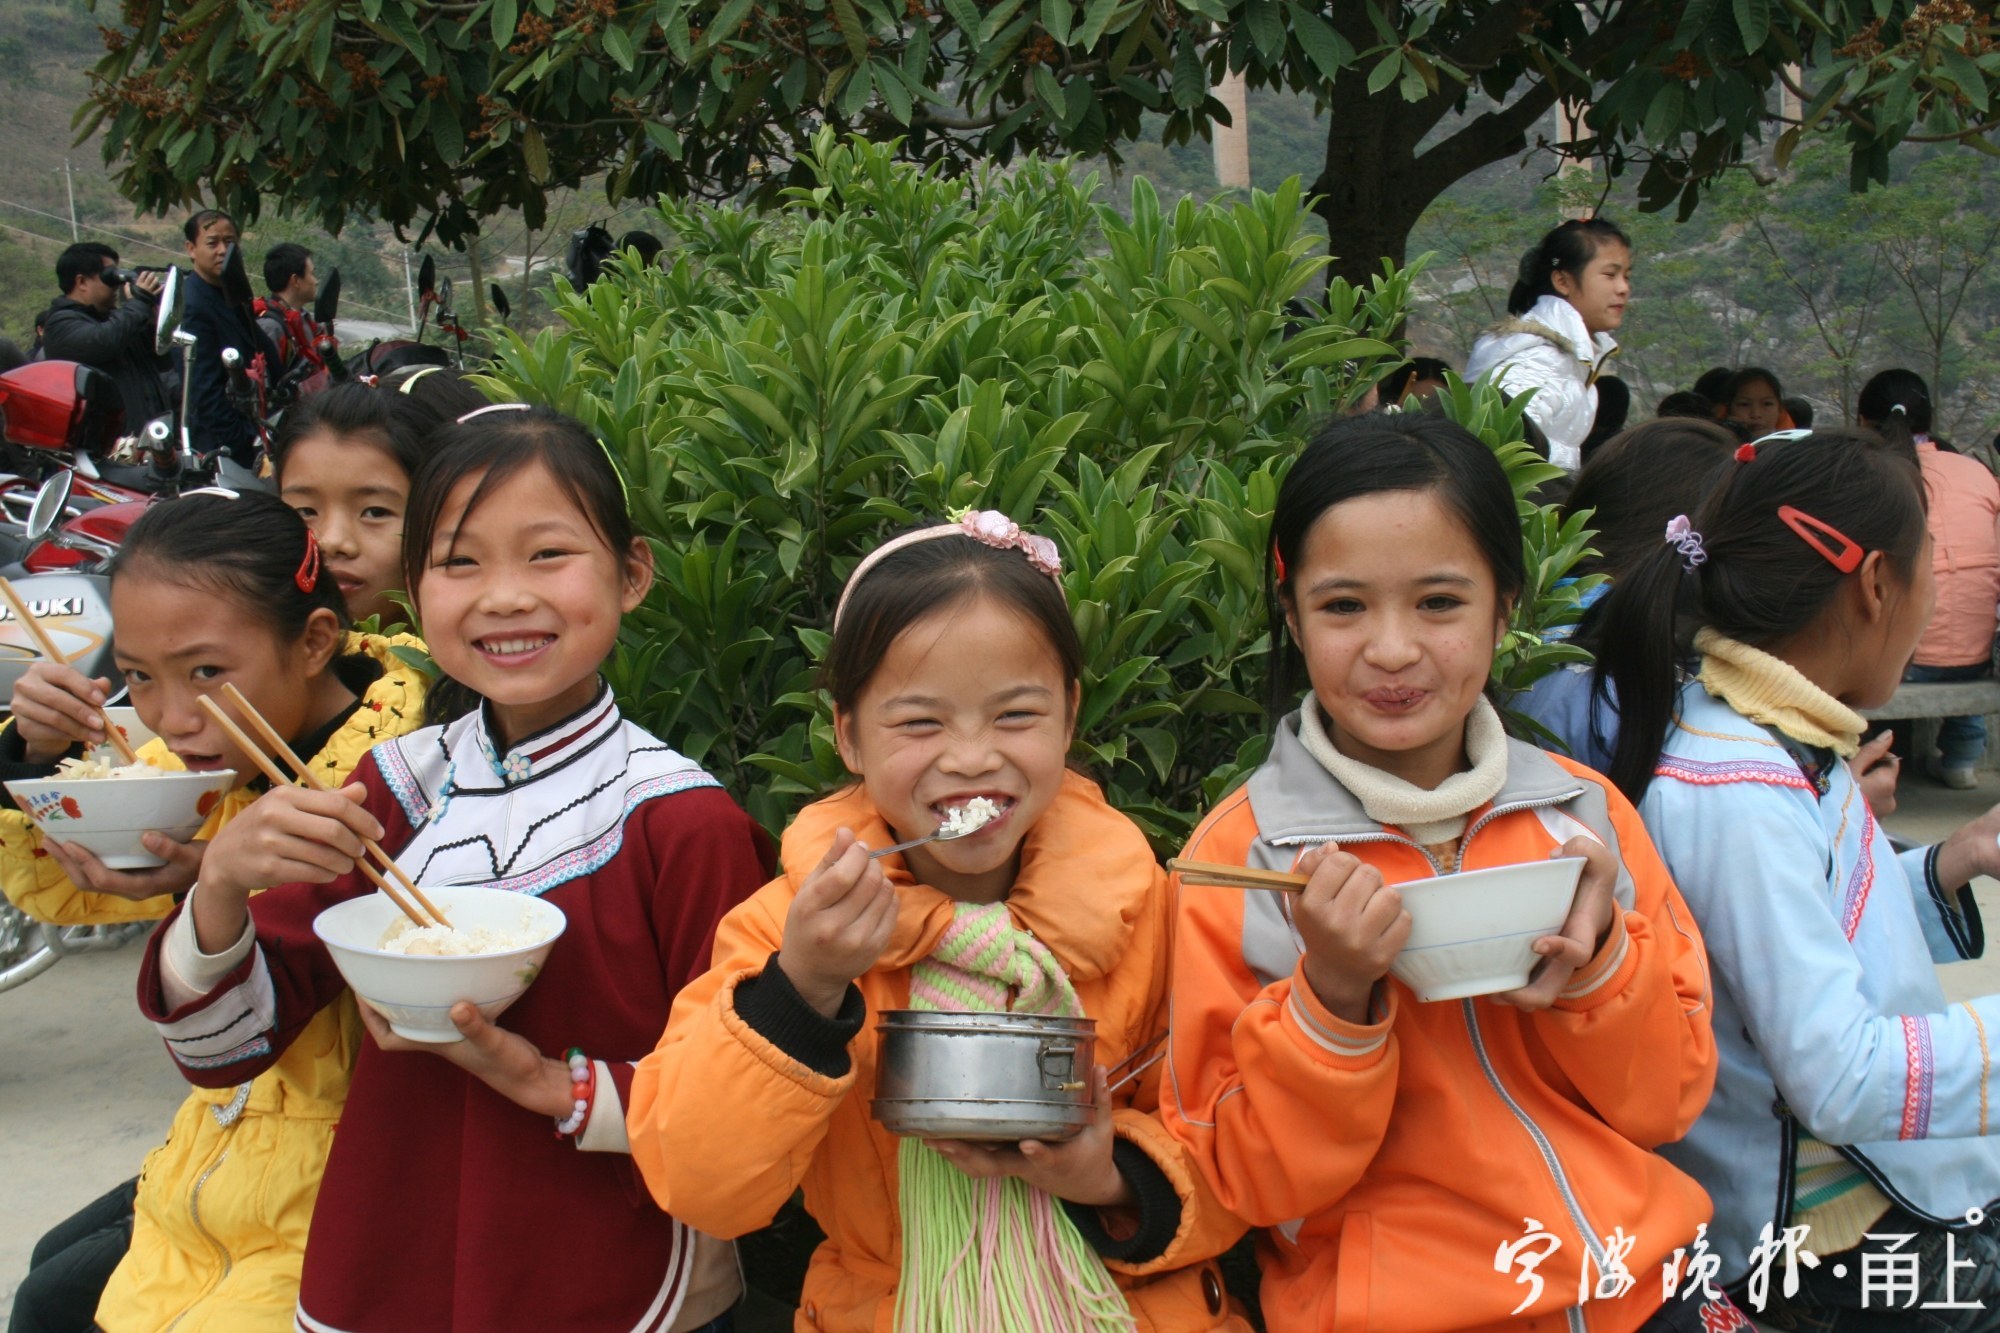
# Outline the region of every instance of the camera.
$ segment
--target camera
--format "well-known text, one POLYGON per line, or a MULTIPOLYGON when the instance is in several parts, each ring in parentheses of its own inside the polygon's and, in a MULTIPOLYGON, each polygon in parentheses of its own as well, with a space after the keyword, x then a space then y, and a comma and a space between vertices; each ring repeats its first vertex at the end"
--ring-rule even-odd
POLYGON ((138 265, 128 268, 113 265, 101 270, 100 279, 112 288, 121 289, 134 282, 142 275, 150 273, 159 274, 166 272, 163 267, 138 265))

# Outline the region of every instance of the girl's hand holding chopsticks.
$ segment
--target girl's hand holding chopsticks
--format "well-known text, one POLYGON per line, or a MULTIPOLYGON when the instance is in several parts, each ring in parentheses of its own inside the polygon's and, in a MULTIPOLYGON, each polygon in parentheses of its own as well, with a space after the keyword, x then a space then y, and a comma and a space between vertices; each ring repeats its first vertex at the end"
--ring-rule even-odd
POLYGON ((15 682, 9 707, 25 747, 25 757, 29 763, 51 764, 68 754, 75 745, 94 746, 106 743, 108 739, 102 708, 109 695, 109 679, 90 679, 71 666, 43 660, 35 663, 15 682))
POLYGON ((271 788, 221 828, 206 850, 199 887, 192 900, 198 941, 204 953, 222 952, 240 937, 246 920, 249 895, 274 885, 297 882, 325 884, 353 870, 364 854, 364 838, 379 839, 385 830, 361 804, 367 789, 357 782, 337 791, 318 791, 286 786, 271 788))

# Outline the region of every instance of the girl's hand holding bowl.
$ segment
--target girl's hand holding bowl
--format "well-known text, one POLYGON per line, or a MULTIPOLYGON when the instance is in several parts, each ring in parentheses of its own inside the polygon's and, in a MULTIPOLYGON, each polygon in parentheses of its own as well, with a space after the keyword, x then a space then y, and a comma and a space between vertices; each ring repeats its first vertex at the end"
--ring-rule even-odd
POLYGON ((81 889, 137 901, 188 891, 196 883, 209 845, 206 841, 180 842, 160 832, 146 832, 141 839, 144 849, 166 862, 157 868, 125 871, 111 869, 87 848, 44 835, 42 846, 74 885, 81 889))
POLYGON ((365 1000, 357 1006, 369 1034, 383 1050, 393 1052, 431 1052, 449 1061, 518 1105, 559 1120, 571 1114, 574 1104, 568 1065, 563 1061, 546 1058, 526 1039, 487 1020, 473 1003, 462 1001, 453 1006, 449 1016, 464 1040, 438 1043, 412 1041, 395 1033, 386 1018, 365 1000))
POLYGON ((10 706, 16 727, 23 740, 29 763, 53 763, 77 745, 94 746, 108 741, 99 708, 109 697, 109 679, 90 679, 66 664, 38 661, 14 684, 10 706))
POLYGON ((969 1177, 1014 1176, 1055 1197, 1084 1206, 1110 1208, 1131 1206, 1137 1201, 1128 1182, 1115 1168, 1112 1149, 1115 1138, 1112 1103, 1105 1066, 1094 1066, 1092 1085, 1095 1113, 1090 1124, 1071 1138, 1053 1142, 1029 1140, 1014 1144, 927 1139, 929 1145, 969 1177))
POLYGON ((1579 857, 1585 861, 1571 909, 1560 932, 1537 940, 1532 947, 1544 959, 1526 987, 1493 996, 1494 1000, 1529 1012, 1549 1008, 1577 970, 1587 965, 1601 948, 1620 912, 1614 892, 1620 864, 1610 849, 1596 839, 1580 835, 1571 839, 1550 858, 1579 857))
POLYGON ((1294 910, 1294 921, 1306 948, 1304 963, 1306 977, 1321 1002, 1337 1016, 1359 1025, 1369 1023, 1369 1004, 1375 985, 1388 971, 1410 936, 1412 919, 1396 889, 1387 887, 1380 872, 1331 843, 1306 850, 1294 864, 1295 872, 1310 875, 1294 910))

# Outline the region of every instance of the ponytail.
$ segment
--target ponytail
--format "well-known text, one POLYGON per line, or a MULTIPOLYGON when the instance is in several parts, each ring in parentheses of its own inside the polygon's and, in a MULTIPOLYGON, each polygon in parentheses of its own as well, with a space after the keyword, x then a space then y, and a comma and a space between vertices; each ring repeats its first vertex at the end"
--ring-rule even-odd
POLYGON ((1857 414, 1862 421, 1879 432, 1891 447, 1914 457, 1917 437, 1929 437, 1933 428, 1933 407, 1928 385, 1916 372, 1901 367, 1877 372, 1864 386, 1857 402, 1857 414))
POLYGON ((1691 521, 1700 535, 1706 558, 1695 563, 1667 541, 1625 573, 1602 604, 1593 698, 1614 704, 1620 728, 1609 777, 1636 804, 1650 784, 1676 710, 1681 665, 1691 656, 1694 631, 1704 626, 1751 646, 1769 649, 1811 628, 1846 581, 1846 575, 1779 517, 1780 507, 1796 508, 1845 534, 1864 551, 1883 551, 1897 576, 1913 577, 1926 533, 1925 496, 1915 464, 1867 430, 1829 430, 1765 445, 1746 445, 1691 521))
POLYGON ((1518 316, 1527 313, 1541 297, 1558 294, 1553 284, 1554 275, 1559 272, 1580 275, 1603 244, 1612 243, 1631 249, 1629 238, 1607 218, 1595 216, 1590 218, 1566 221, 1543 236, 1538 245, 1524 255, 1518 267, 1516 280, 1510 291, 1507 304, 1508 314, 1518 316))

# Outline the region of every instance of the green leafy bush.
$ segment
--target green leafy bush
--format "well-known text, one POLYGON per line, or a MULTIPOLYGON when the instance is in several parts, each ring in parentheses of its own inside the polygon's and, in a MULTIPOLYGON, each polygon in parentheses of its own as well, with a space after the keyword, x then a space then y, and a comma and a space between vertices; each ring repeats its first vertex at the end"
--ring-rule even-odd
MULTIPOLYGON (((634 616, 610 674, 630 713, 712 768, 768 828, 843 777, 813 672, 843 579, 862 555, 894 530, 967 506, 1000 510, 1056 540, 1087 662, 1075 754, 1165 849, 1264 753, 1261 693, 1267 624, 1263 577, 1269 518, 1283 471, 1315 420, 1349 409, 1392 359, 1415 271, 1386 269, 1363 289, 1336 281, 1321 301, 1308 297, 1327 261, 1305 229, 1309 214, 1297 181, 1238 201, 1162 209, 1145 180, 1133 182, 1129 219, 1094 200, 1098 182, 1070 163, 1027 159, 1008 171, 953 178, 893 162, 889 149, 822 136, 807 162, 813 179, 774 211, 662 203, 663 221, 677 239, 666 267, 630 270, 558 299, 563 327, 503 345, 491 370, 501 391, 552 403, 597 427, 628 471, 636 515, 659 555, 658 590, 634 616)), ((1507 457, 1525 489, 1548 474, 1516 441, 1519 413, 1487 390, 1458 388, 1452 409, 1507 457)), ((1563 599, 1539 585, 1501 667, 1509 683, 1549 664, 1535 631, 1563 599)), ((1561 547, 1530 563, 1552 579, 1574 558, 1566 532, 1531 526, 1530 539, 1561 547)))

